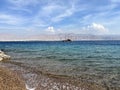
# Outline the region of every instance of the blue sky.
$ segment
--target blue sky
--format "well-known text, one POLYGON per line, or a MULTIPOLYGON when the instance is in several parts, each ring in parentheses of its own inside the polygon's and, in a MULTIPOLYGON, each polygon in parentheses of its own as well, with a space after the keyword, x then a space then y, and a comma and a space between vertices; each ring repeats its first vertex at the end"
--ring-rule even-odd
POLYGON ((0 38, 8 37, 15 38, 13 37, 18 37, 33 36, 41 34, 52 34, 65 33, 94 34, 98 35, 99 34, 120 34, 120 0, 0 0, 0 34, 1 34, 0 38))

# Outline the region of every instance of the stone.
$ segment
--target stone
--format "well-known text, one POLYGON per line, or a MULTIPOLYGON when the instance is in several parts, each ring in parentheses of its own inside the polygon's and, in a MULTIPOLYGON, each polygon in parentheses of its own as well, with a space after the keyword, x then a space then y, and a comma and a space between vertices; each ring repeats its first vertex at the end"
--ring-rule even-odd
POLYGON ((0 61, 7 60, 11 59, 10 58, 10 56, 5 54, 4 52, 0 50, 0 61))
POLYGON ((4 58, 0 57, 0 61, 4 60, 2 59, 4 58))

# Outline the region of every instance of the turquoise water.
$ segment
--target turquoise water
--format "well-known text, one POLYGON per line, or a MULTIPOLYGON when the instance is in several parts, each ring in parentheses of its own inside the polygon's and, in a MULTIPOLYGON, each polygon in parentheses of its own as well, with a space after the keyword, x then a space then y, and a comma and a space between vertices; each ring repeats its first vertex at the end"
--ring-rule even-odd
POLYGON ((116 87, 120 87, 120 41, 77 41, 75 42, 0 42, 0 49, 3 49, 4 51, 5 52, 11 56, 12 58, 11 62, 18 62, 23 63, 29 67, 34 67, 39 69, 43 71, 46 71, 53 74, 58 75, 64 75, 82 79, 87 81, 94 82, 100 84, 106 83, 109 85, 107 86, 116 87))

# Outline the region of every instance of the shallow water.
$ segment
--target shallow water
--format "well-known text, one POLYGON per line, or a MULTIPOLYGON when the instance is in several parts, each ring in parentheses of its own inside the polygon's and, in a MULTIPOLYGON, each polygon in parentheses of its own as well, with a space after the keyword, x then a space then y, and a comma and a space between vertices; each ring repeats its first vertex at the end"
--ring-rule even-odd
MULTIPOLYGON (((22 74, 25 74, 24 77, 28 76, 27 77, 26 81, 30 75, 34 75, 29 77, 34 77, 34 81, 37 76, 33 76, 38 74, 35 73, 30 70, 29 72, 24 71, 25 68, 29 69, 31 68, 37 71, 38 71, 55 75, 60 75, 72 77, 88 82, 93 82, 101 85, 106 86, 111 90, 115 90, 115 89, 119 90, 120 88, 120 41, 78 41, 74 42, 0 42, 0 48, 2 49, 8 54, 12 57, 11 61, 6 63, 1 63, 3 64, 13 68, 17 70, 16 66, 17 67, 20 69, 23 68, 24 73, 22 74)), ((37 83, 38 85, 38 81, 36 81, 37 83)), ((29 80, 27 81, 28 83, 29 81, 29 80)))

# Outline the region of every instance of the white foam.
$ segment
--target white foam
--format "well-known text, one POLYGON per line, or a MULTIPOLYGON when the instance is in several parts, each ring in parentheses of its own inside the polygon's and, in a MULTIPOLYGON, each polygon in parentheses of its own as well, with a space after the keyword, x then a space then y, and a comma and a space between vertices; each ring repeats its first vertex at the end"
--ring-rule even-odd
POLYGON ((35 90, 37 88, 30 88, 26 83, 26 89, 29 90, 35 90))

